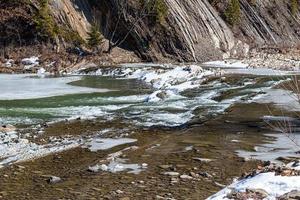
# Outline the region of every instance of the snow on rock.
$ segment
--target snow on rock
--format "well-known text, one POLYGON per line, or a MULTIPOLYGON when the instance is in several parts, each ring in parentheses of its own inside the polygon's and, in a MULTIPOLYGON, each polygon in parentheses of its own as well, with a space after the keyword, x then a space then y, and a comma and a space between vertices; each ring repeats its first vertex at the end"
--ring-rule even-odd
POLYGON ((288 164, 287 163, 287 167, 295 170, 300 170, 300 161, 299 160, 297 161, 292 162, 288 164))
POLYGON ((108 139, 99 138, 98 134, 88 137, 90 138, 84 139, 80 136, 78 137, 66 136, 63 138, 50 137, 49 143, 41 145, 30 141, 28 138, 28 135, 20 135, 17 131, 13 131, 5 132, 0 130, 0 168, 4 166, 8 165, 41 157, 49 155, 49 154, 61 152, 70 149, 82 146, 84 148, 88 147, 91 151, 106 150, 123 144, 127 144, 132 143, 137 141, 136 139, 132 139, 124 138, 113 139, 107 138, 108 139))
POLYGON ((58 142, 54 142, 50 144, 44 145, 39 145, 35 143, 31 142, 28 139, 21 137, 17 132, 13 131, 11 132, 0 132, 0 165, 4 166, 12 163, 24 161, 48 155, 52 153, 60 152, 67 149, 74 148, 80 145, 77 140, 68 140, 66 139, 58 142))
POLYGON ((39 58, 34 56, 33 57, 21 59, 23 60, 21 61, 23 65, 32 65, 39 64, 39 58))
POLYGON ((49 75, 49 73, 47 73, 45 69, 42 67, 38 69, 37 74, 38 77, 43 78, 47 75, 49 75))
POLYGON ((94 166, 90 166, 88 170, 92 172, 106 171, 108 172, 115 173, 125 171, 127 171, 127 173, 130 173, 137 174, 139 173, 148 167, 144 165, 146 164, 127 164, 125 159, 115 158, 117 159, 112 160, 108 165, 104 164, 98 165, 100 164, 98 164, 94 166))
POLYGON ((235 192, 246 192, 247 189, 254 190, 262 190, 266 192, 268 196, 264 199, 267 200, 276 200, 278 197, 283 195, 294 190, 300 190, 300 176, 275 176, 275 172, 270 172, 266 173, 262 173, 250 178, 249 178, 234 182, 234 183, 222 190, 216 194, 208 198, 207 200, 218 200, 231 199, 227 197, 230 193, 235 192))
POLYGON ((299 159, 286 165, 282 165, 271 163, 264 167, 258 166, 258 168, 252 172, 243 176, 244 178, 234 181, 233 183, 211 197, 207 198, 207 200, 222 200, 235 199, 235 197, 239 197, 239 199, 254 199, 275 200, 293 191, 300 191, 300 165, 299 159))
POLYGON ((44 68, 40 68, 37 72, 38 75, 42 75, 46 73, 46 70, 44 68))
POLYGON ((39 58, 34 56, 33 56, 29 58, 25 58, 21 60, 21 62, 24 66, 25 71, 26 70, 31 69, 31 68, 36 66, 39 65, 39 58))
POLYGON ((14 62, 15 61, 11 59, 7 59, 9 60, 6 60, 5 65, 5 67, 9 67, 7 68, 11 67, 12 67, 12 66, 14 62))

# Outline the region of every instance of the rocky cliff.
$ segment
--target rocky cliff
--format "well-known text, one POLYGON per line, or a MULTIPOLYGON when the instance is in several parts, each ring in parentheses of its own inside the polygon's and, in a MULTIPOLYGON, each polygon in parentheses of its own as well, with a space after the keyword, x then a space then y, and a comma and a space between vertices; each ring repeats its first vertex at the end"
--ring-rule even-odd
MULTIPOLYGON (((129 0, 125 11, 123 7, 118 6, 118 0, 105 0, 101 1, 85 0, 49 0, 49 8, 54 19, 59 26, 67 27, 84 39, 87 39, 87 35, 92 23, 96 20, 100 25, 100 30, 106 39, 111 39, 112 33, 114 36, 113 41, 119 41, 126 38, 119 46, 122 48, 133 52, 144 60, 161 61, 167 59, 181 61, 203 61, 233 56, 243 56, 247 54, 250 48, 268 46, 297 46, 300 42, 300 17, 299 13, 292 15, 290 1, 274 0, 256 0, 254 4, 248 0, 239 0, 241 13, 239 23, 233 26, 228 24, 225 19, 224 14, 229 1, 187 0, 163 0, 167 7, 167 11, 162 22, 158 22, 153 23, 153 19, 147 17, 136 20, 139 16, 139 9, 142 9, 138 5, 137 0, 129 0), (134 27, 129 31, 130 27, 134 27)), ((5 21, 1 20, 2 30, 7 29, 6 25, 11 19, 6 19, 5 21)), ((30 18, 30 9, 27 5, 28 15, 25 19, 30 18)), ((5 1, 1 1, 1 8, 6 4, 5 1)), ((38 0, 32 0, 29 2, 38 2, 38 0)), ((1 32, 1 36, 6 34, 1 32)))

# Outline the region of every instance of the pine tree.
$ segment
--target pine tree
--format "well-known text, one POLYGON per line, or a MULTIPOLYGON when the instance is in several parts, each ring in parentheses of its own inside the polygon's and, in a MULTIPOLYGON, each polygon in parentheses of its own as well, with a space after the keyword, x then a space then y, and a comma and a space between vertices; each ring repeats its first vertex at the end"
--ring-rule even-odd
POLYGON ((99 26, 95 23, 94 23, 91 28, 89 33, 88 31, 88 45, 91 47, 96 47, 100 45, 103 41, 103 37, 101 33, 99 31, 99 26))
POLYGON ((230 0, 229 4, 224 14, 225 14, 226 20, 229 24, 234 25, 236 25, 238 22, 239 24, 241 13, 239 0, 230 0))
POLYGON ((49 10, 48 4, 48 0, 40 0, 40 8, 38 11, 38 12, 35 17, 35 21, 38 31, 39 29, 40 34, 42 37, 54 39, 57 34, 58 34, 59 30, 58 26, 57 26, 52 17, 49 10))
POLYGON ((299 7, 298 2, 298 0, 291 0, 291 12, 294 17, 296 15, 298 11, 298 5, 299 7))

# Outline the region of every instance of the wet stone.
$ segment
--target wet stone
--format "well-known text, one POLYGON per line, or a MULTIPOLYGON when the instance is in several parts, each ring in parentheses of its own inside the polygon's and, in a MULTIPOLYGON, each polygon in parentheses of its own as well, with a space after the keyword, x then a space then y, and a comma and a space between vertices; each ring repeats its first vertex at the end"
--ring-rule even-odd
POLYGON ((177 172, 166 172, 162 174, 165 174, 163 175, 172 176, 177 176, 181 175, 177 172))
POLYGON ((180 178, 182 179, 189 180, 193 179, 193 177, 188 175, 181 175, 180 178))
POLYGON ((55 184, 61 182, 62 180, 60 177, 52 176, 48 179, 48 183, 51 184, 55 184))

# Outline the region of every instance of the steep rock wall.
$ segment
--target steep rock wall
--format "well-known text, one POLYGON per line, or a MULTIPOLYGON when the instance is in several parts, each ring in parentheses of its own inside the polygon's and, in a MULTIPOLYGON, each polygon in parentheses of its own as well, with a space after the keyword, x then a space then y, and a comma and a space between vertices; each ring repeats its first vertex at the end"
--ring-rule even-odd
POLYGON ((294 45, 300 42, 300 19, 299 12, 296 16, 292 16, 289 6, 289 1, 275 0, 256 0, 255 6, 251 6, 247 0, 240 0, 242 13, 241 23, 240 24, 237 31, 235 31, 236 35, 241 38, 246 42, 258 45, 262 45, 266 44, 271 45, 294 45))
MULTIPOLYGON (((164 61, 165 59, 181 61, 203 61, 217 59, 230 56, 245 55, 251 47, 273 46, 276 45, 295 46, 300 44, 300 15, 291 16, 289 1, 275 0, 256 0, 254 5, 250 4, 248 0, 240 0, 241 10, 241 17, 239 25, 233 27, 226 23, 223 16, 224 12, 229 0, 215 0, 212 6, 208 0, 164 0, 168 8, 168 13, 163 23, 157 24, 150 23, 148 19, 146 18, 136 23, 135 28, 129 35, 121 46, 122 48, 133 52, 140 57, 148 61, 164 61)), ((97 20, 100 25, 102 33, 108 40, 113 32, 118 19, 118 12, 120 12, 115 0, 49 0, 51 14, 59 26, 67 28, 77 33, 81 38, 86 39, 93 20, 97 20)), ((25 43, 34 42, 38 40, 33 18, 34 14, 39 7, 26 4, 21 4, 17 7, 13 6, 10 13, 7 9, 11 3, 4 0, 0 0, 0 11, 1 17, 0 22, 2 43, 16 42, 21 45, 25 43)), ((130 3, 117 28, 114 40, 119 40, 127 34, 128 29, 135 20, 137 11, 136 5, 139 0, 128 0, 130 3)), ((38 4, 39 0, 30 0, 31 4, 38 4)))
POLYGON ((90 6, 86 0, 50 0, 49 3, 52 13, 53 16, 55 17, 56 21, 59 25, 61 24, 65 25, 69 28, 78 33, 83 39, 87 39, 87 33, 90 27, 90 23, 92 19, 92 15, 90 6))

